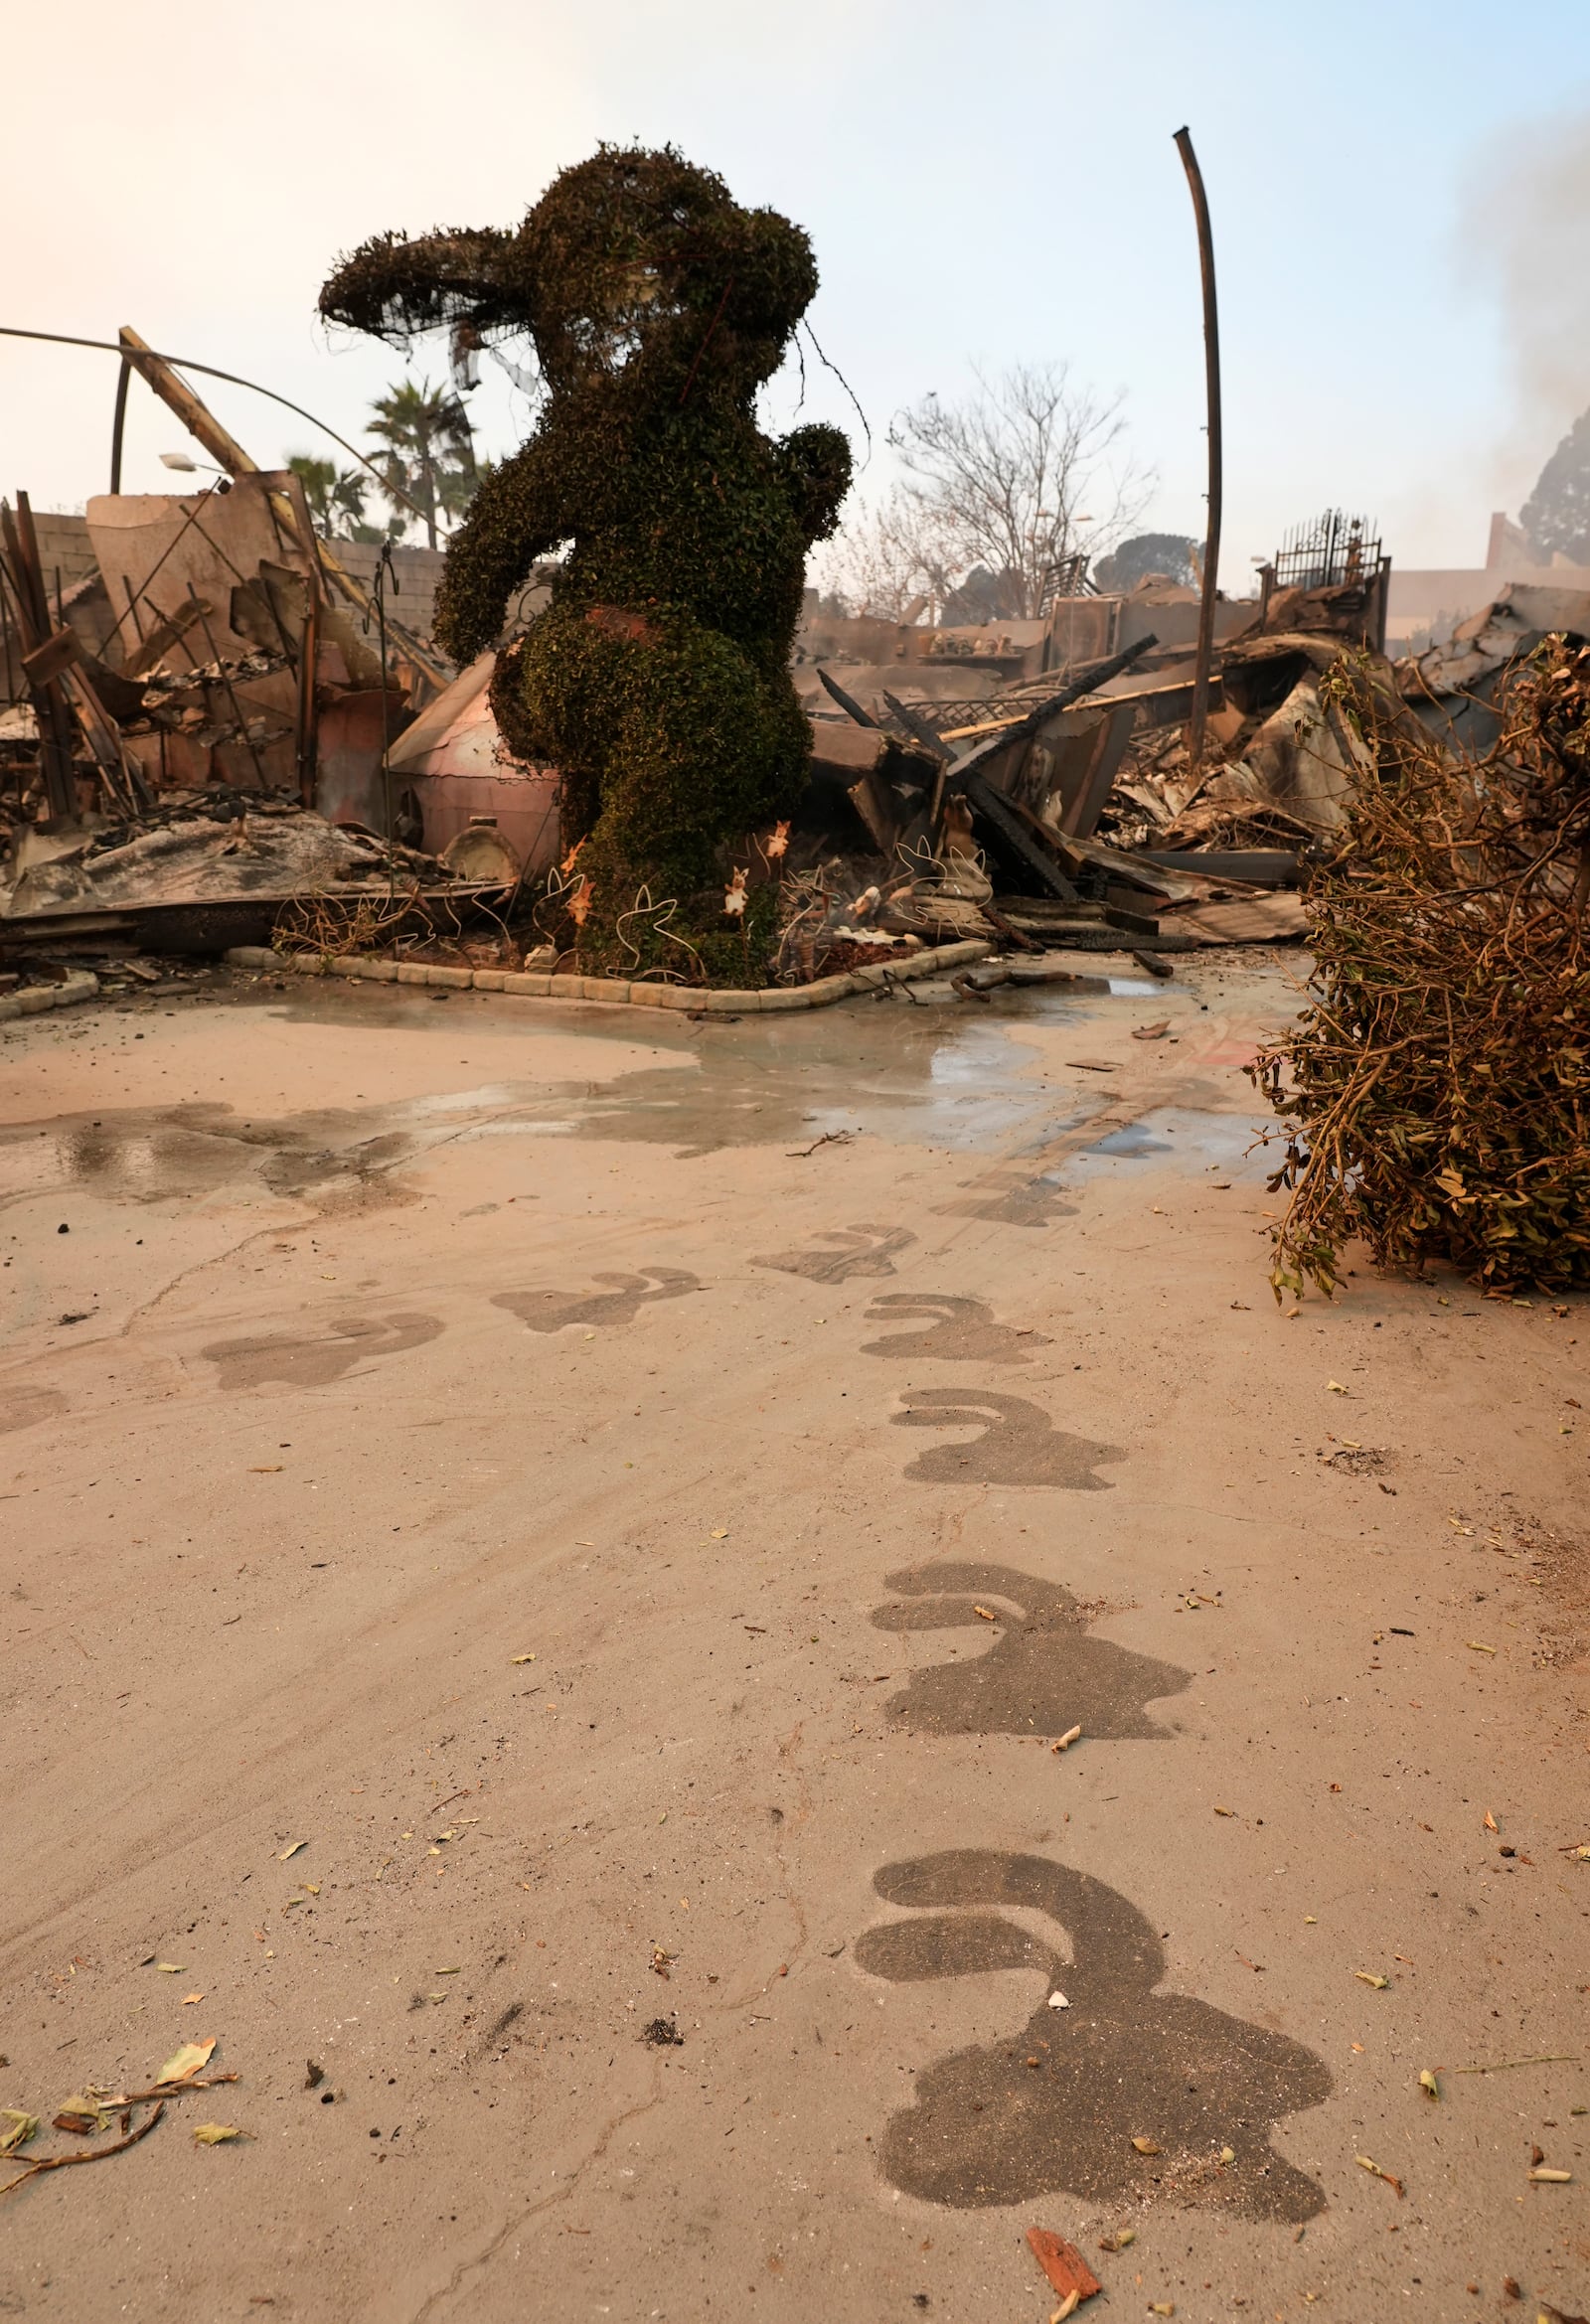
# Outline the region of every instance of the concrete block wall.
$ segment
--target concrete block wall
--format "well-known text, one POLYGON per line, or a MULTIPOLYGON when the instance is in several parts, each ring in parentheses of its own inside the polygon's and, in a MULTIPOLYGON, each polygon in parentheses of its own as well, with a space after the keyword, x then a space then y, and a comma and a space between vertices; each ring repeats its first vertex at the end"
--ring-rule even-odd
MULTIPOLYGON (((388 599, 389 613, 405 628, 428 640, 432 632, 435 594, 446 552, 421 545, 398 545, 392 554, 398 588, 388 599)), ((378 547, 337 539, 329 544, 342 567, 369 587, 373 587, 380 551, 378 547)))
POLYGON ((55 606, 56 576, 59 570, 63 591, 69 591, 76 583, 95 572, 97 568, 84 515, 34 511, 34 524, 52 614, 55 606))

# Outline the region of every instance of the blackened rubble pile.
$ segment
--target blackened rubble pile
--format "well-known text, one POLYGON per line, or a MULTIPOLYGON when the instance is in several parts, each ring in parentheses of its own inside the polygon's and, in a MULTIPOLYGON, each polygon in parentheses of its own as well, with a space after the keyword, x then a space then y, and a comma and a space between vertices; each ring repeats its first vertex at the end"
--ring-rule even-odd
MULTIPOLYGON (((611 972, 681 984, 792 985, 972 937, 1038 977, 1034 953, 1077 951, 1159 957, 1203 946, 1301 937, 1310 867, 1337 847, 1375 755, 1333 673, 1346 650, 1394 692, 1383 640, 1387 563, 1362 528, 1331 521, 1267 570, 1256 602, 1218 602, 1206 723, 1194 762, 1191 727, 1197 594, 1156 575, 1117 596, 1095 593, 1078 570, 1039 620, 954 629, 807 617, 791 661, 795 781, 751 829, 712 837, 713 880, 682 918, 675 882, 598 910, 593 798, 570 808, 568 769, 499 728, 532 652, 551 653, 557 609, 645 673, 662 714, 670 680, 649 614, 578 600, 561 565, 535 565, 499 636, 460 672, 350 574, 313 531, 296 476, 258 470, 170 370, 125 332, 129 361, 231 478, 190 497, 107 495, 88 504, 93 570, 53 588, 25 495, 2 513, 0 809, 14 827, 0 896, 7 945, 46 922, 115 917, 104 933, 173 941, 171 913, 189 912, 185 950, 255 941, 275 928, 327 951, 391 945, 399 928, 376 897, 409 899, 408 941, 442 917, 460 944, 459 906, 477 888, 509 913, 507 947, 562 969, 595 945, 611 972)), ((1453 640, 1452 697, 1541 633, 1546 611, 1502 602, 1453 640)), ((637 777, 636 808, 668 862, 666 796, 637 777)), ((741 217, 713 180, 706 191, 737 232, 741 217)), ((1416 687, 1442 695, 1425 657, 1416 687)))
POLYGON ((1036 943, 1086 950, 1187 950, 1198 945, 1297 938, 1305 927, 1297 886, 1305 853, 1340 827, 1363 750, 1325 682, 1346 647, 1376 654, 1383 638, 1388 564, 1362 523, 1334 517, 1300 530, 1270 567, 1254 602, 1217 601, 1208 717, 1195 765, 1190 741, 1198 600, 1194 590, 1151 574, 1127 594, 1057 597, 1042 618, 954 631, 810 615, 797 675, 813 725, 816 780, 791 845, 792 860, 883 935, 982 935, 1003 946, 1036 943))
POLYGON ((292 799, 223 793, 170 795, 137 818, 95 830, 25 833, 14 850, 0 900, 5 915, 22 921, 41 915, 260 899, 268 905, 292 897, 385 894, 395 870, 406 886, 418 879, 445 879, 443 869, 431 859, 305 812, 292 799))

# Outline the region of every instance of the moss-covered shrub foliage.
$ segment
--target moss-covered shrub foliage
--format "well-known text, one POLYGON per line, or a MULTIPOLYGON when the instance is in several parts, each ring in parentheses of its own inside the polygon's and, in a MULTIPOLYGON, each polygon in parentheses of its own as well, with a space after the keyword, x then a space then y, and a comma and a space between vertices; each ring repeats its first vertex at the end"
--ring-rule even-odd
POLYGON ((571 542, 549 607, 498 667, 492 701, 511 747, 563 769, 563 842, 579 850, 567 894, 581 965, 637 975, 650 968, 712 982, 759 981, 771 909, 722 910, 732 842, 792 811, 803 781, 808 731, 787 672, 809 546, 832 532, 850 477, 850 447, 840 430, 813 424, 771 441, 754 424, 753 397, 778 367, 819 280, 807 234, 779 214, 736 205, 722 181, 672 151, 606 148, 558 175, 516 232, 443 230, 413 240, 383 235, 344 259, 320 295, 323 316, 395 341, 444 325, 465 345, 530 333, 548 392, 536 435, 489 476, 450 545, 437 603, 437 639, 461 663, 497 641, 509 601, 539 556, 571 542))

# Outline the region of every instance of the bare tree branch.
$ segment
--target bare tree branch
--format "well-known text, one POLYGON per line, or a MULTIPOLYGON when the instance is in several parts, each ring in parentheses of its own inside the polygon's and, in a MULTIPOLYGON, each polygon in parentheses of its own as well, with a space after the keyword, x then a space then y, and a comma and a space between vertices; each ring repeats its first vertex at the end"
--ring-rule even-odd
POLYGON ((897 622, 908 617, 936 620, 955 581, 955 571, 944 562, 941 546, 916 504, 897 485, 878 506, 861 515, 844 528, 821 558, 821 576, 855 613, 897 622))
POLYGON ((912 597, 926 593, 937 613, 954 582, 980 569, 990 578, 997 619, 1032 618, 1043 612, 1061 586, 1074 557, 1107 551, 1140 517, 1157 480, 1125 454, 1122 397, 1105 398, 1073 381, 1067 364, 1014 366, 993 380, 978 372, 976 392, 955 404, 930 394, 897 416, 888 436, 906 476, 886 502, 848 531, 829 566, 847 595, 874 611, 899 616, 912 597))

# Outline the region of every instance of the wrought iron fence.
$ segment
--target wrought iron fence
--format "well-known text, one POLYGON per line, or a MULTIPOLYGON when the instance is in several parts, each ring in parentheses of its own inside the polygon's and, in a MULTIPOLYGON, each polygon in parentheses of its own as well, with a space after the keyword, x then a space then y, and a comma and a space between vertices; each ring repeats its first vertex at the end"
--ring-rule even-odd
POLYGON ((1274 561, 1274 587, 1314 589, 1355 581, 1370 582, 1378 572, 1383 551, 1377 524, 1360 515, 1350 516, 1339 510, 1329 510, 1320 518, 1292 528, 1274 561))

